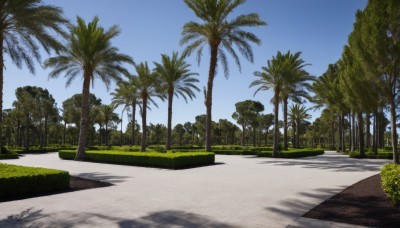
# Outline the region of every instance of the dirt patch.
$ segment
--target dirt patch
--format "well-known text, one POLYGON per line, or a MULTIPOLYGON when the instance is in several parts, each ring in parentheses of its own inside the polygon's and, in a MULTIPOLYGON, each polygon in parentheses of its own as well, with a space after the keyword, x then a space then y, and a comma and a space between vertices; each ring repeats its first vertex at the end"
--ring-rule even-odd
POLYGON ((351 224, 378 227, 399 227, 400 221, 400 207, 394 207, 385 195, 381 187, 380 181, 381 181, 380 175, 378 174, 363 180, 351 186, 307 212, 303 217, 351 224))

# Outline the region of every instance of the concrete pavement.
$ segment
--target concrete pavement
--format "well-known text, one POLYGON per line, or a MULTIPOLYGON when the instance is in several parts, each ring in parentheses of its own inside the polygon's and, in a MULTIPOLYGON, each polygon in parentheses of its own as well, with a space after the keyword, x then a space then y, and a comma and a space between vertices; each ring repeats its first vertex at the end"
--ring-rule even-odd
POLYGON ((379 160, 358 160, 334 153, 310 158, 291 159, 258 158, 251 156, 232 156, 216 155, 216 162, 221 164, 205 167, 181 170, 173 170, 93 163, 60 160, 56 153, 39 155, 27 155, 18 160, 1 160, 6 163, 59 169, 69 171, 71 175, 114 183, 113 186, 0 203, 0 227, 169 227, 285 227, 291 224, 293 228, 308 224, 298 218, 320 203, 338 193, 347 187, 363 179, 378 173, 385 161, 379 160))

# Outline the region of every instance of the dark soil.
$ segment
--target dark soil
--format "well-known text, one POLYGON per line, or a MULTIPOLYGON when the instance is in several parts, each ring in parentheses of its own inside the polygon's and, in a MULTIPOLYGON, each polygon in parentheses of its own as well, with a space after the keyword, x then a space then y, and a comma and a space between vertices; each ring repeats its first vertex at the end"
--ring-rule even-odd
POLYGON ((351 224, 378 227, 400 227, 400 208, 393 206, 382 190, 380 183, 381 179, 379 174, 363 180, 351 186, 307 212, 303 217, 351 224))
POLYGON ((4 202, 9 201, 18 200, 30 198, 50 195, 76 191, 89 189, 96 188, 112 186, 112 184, 100 181, 93 180, 81 178, 79 177, 70 176, 70 188, 65 190, 59 191, 55 191, 28 195, 13 197, 0 197, 0 202, 4 202))

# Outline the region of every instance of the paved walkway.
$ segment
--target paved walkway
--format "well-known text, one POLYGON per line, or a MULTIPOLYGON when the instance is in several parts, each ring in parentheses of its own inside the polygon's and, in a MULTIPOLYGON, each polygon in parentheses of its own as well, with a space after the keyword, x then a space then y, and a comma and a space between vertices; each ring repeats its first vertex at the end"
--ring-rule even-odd
POLYGON ((350 159, 345 156, 331 153, 321 156, 293 160, 289 159, 257 158, 250 156, 216 156, 217 165, 183 170, 171 170, 80 162, 60 160, 55 153, 40 155, 28 155, 18 160, 1 160, 6 163, 62 169, 81 177, 112 182, 113 186, 0 203, 0 227, 154 227, 285 227, 291 224, 294 228, 306 224, 298 218, 320 203, 352 184, 377 173, 385 161, 379 160, 362 160, 350 159))

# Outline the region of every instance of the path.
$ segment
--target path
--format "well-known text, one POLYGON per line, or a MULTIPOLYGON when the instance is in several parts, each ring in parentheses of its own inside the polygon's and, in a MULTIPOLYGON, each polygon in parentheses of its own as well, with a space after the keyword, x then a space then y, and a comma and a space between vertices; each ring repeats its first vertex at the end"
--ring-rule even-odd
POLYGON ((59 160, 56 153, 41 155, 28 155, 18 160, 2 160, 7 163, 60 169, 69 171, 71 175, 110 182, 116 185, 109 187, 86 190, 0 203, 0 227, 30 226, 35 227, 204 227, 286 227, 315 206, 356 182, 378 173, 385 161, 379 160, 362 160, 350 159, 345 156, 332 153, 311 158, 295 159, 256 158, 251 156, 230 156, 216 155, 216 162, 224 164, 183 170, 171 170, 59 160))

